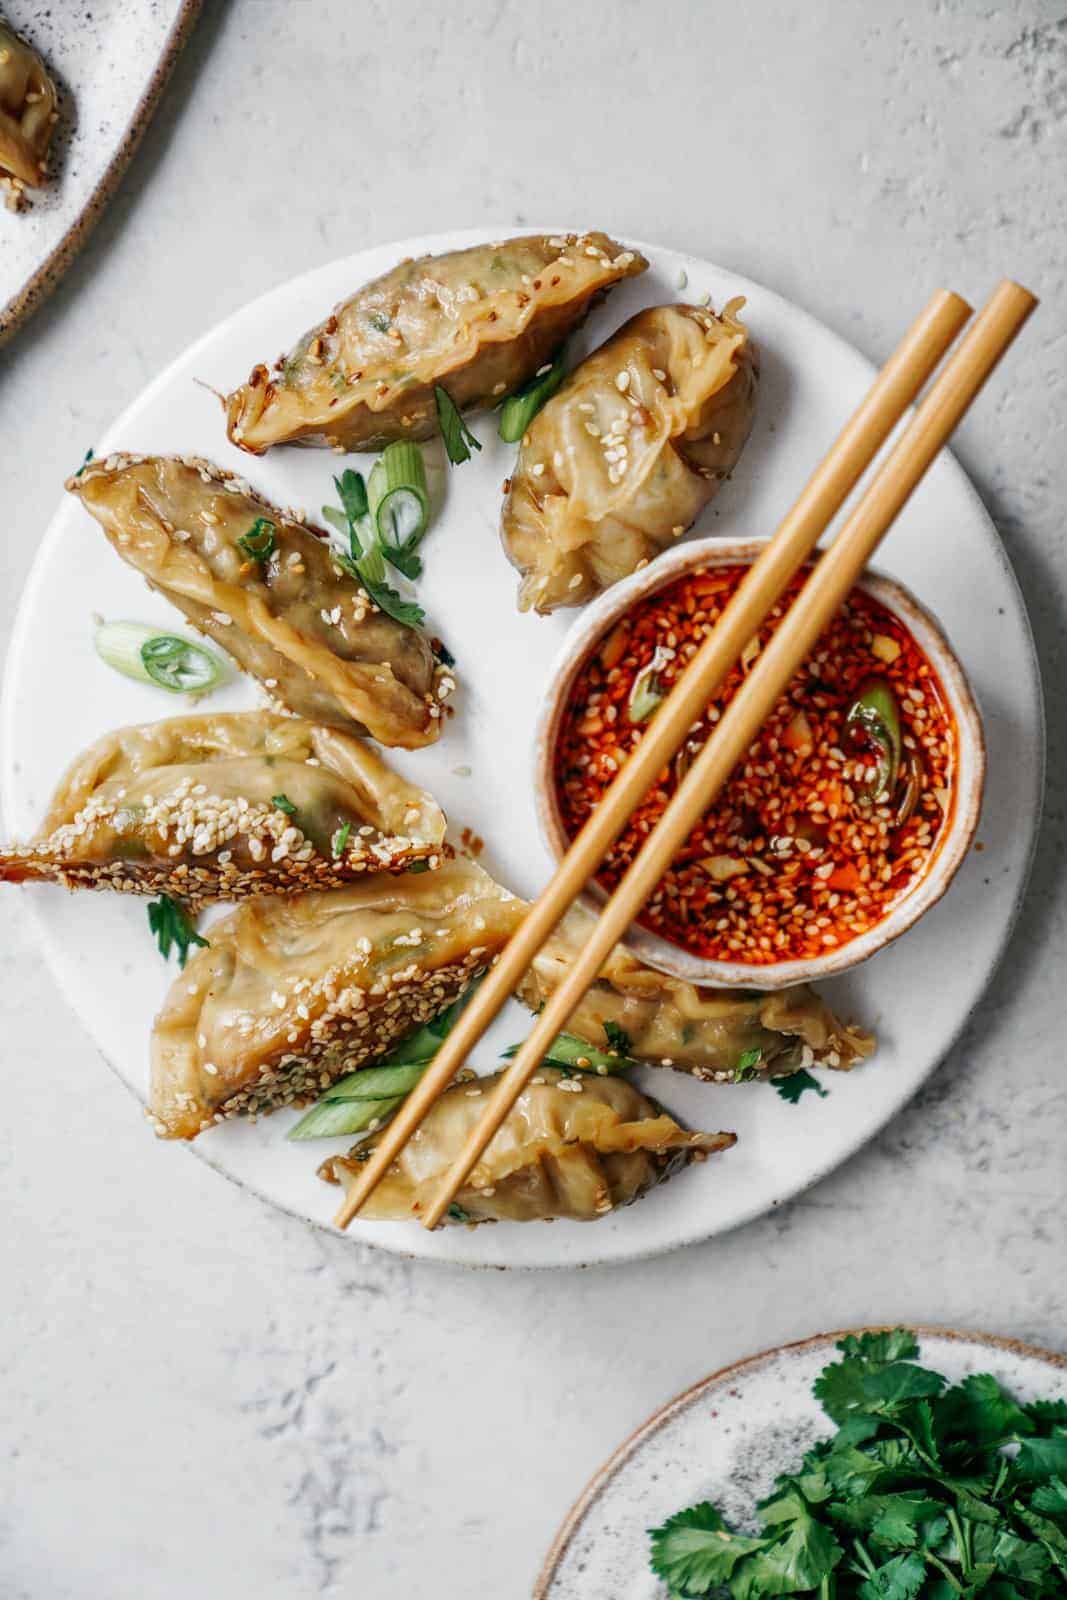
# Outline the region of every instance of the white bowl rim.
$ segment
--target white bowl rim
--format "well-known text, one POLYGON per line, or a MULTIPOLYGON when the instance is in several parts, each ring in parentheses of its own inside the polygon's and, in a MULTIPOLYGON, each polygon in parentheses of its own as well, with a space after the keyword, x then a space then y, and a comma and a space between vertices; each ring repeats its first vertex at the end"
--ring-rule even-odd
MULTIPOLYGON (((900 618, 930 660, 941 681, 955 721, 958 747, 950 820, 923 875, 878 923, 858 937, 822 956, 759 965, 705 959, 634 923, 624 937, 624 944, 651 967, 693 983, 721 988, 782 989, 844 972, 864 962, 896 940, 941 899, 968 854, 978 826, 986 771, 986 747, 980 712, 967 676, 939 621, 903 583, 877 568, 867 567, 857 586, 873 596, 900 618)), ((635 603, 691 571, 702 567, 751 564, 769 541, 765 538, 725 538, 714 536, 684 543, 612 586, 586 608, 567 635, 555 659, 533 743, 533 774, 538 826, 549 851, 558 862, 567 842, 559 819, 552 770, 552 756, 563 707, 574 676, 605 632, 635 603)), ((579 899, 595 915, 608 897, 598 884, 590 883, 579 899)))

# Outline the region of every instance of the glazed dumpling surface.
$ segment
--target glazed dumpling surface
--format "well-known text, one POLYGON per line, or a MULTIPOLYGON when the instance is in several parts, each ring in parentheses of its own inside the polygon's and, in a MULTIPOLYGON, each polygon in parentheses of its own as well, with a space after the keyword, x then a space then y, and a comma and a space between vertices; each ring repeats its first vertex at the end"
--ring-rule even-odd
POLYGON ((533 376, 584 318, 594 301, 623 279, 646 270, 645 259, 601 233, 520 237, 440 255, 406 260, 338 306, 326 320, 309 331, 272 371, 260 364, 227 401, 227 427, 232 442, 257 455, 277 443, 298 443, 350 450, 375 450, 396 439, 425 439, 439 431, 433 386, 441 384, 461 410, 489 406, 533 376))
MULTIPOLYGON (((457 1196, 452 1221, 595 1220, 634 1200, 689 1160, 727 1148, 736 1141, 731 1133, 692 1133, 682 1128, 673 1118, 624 1079, 580 1074, 571 1077, 546 1066, 533 1076, 457 1196)), ((360 1212, 366 1220, 419 1221, 481 1114, 499 1076, 454 1085, 440 1097, 360 1212)), ((377 1145, 377 1134, 357 1143, 348 1156, 328 1159, 319 1171, 327 1180, 350 1186, 377 1145)))
POLYGON ((668 305, 641 311, 579 365, 534 419, 524 437, 503 508, 501 531, 506 554, 521 574, 519 609, 542 612, 581 604, 656 556, 692 524, 737 460, 753 423, 758 364, 736 300, 719 316, 698 306, 668 305))
MULTIPOLYGON (((766 994, 702 988, 652 969, 620 944, 614 951, 567 1024, 567 1030, 601 1049, 611 1045, 615 1029, 622 1029, 629 1041, 628 1055, 650 1065, 672 1067, 706 1080, 733 1082, 756 1076, 781 1076, 815 1063, 845 1070, 871 1055, 875 1040, 857 1027, 842 1023, 831 1009, 808 985, 766 994)), ((541 950, 517 992, 525 1004, 537 1011, 560 985, 586 939, 593 920, 585 908, 574 907, 541 950)))
POLYGON ((468 859, 456 859, 423 874, 379 875, 331 892, 250 900, 208 931, 209 947, 196 950, 173 984, 153 1030, 150 1107, 158 1134, 192 1138, 216 1119, 315 1099, 330 1082, 388 1052, 404 1035, 441 1013, 494 957, 521 919, 526 907, 468 859))
POLYGON ((0 880, 52 879, 73 887, 110 888, 145 894, 169 893, 195 908, 208 901, 335 886, 369 871, 402 870, 420 860, 436 866, 445 835, 445 817, 429 795, 400 779, 361 739, 339 730, 268 712, 193 715, 119 730, 102 737, 76 759, 59 785, 39 832, 24 851, 0 852, 0 880))
POLYGON ((66 484, 100 523, 117 553, 263 686, 275 702, 307 720, 370 733, 385 745, 412 748, 432 743, 440 734, 443 697, 454 680, 436 664, 427 636, 378 610, 358 583, 341 569, 326 536, 258 498, 243 479, 228 476, 198 458, 115 455, 90 464, 66 484), (249 558, 238 541, 249 534, 259 518, 271 522, 275 549, 264 563, 249 558))
POLYGON ((9 180, 16 201, 22 185, 40 187, 46 180, 46 163, 48 148, 56 120, 57 93, 53 82, 39 56, 0 19, 0 178, 9 180))

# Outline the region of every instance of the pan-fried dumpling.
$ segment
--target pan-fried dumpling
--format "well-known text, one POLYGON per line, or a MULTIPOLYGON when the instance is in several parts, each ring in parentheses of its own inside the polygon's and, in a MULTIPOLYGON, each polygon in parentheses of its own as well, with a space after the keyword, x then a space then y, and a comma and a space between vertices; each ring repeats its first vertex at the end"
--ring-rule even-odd
POLYGON ((439 432, 433 386, 441 384, 461 410, 490 406, 534 375, 585 316, 593 303, 618 282, 646 270, 645 258, 597 232, 580 235, 523 237, 403 262, 335 308, 329 319, 310 330, 273 370, 256 365, 247 383, 227 397, 227 427, 232 442, 256 455, 279 443, 299 443, 348 450, 377 450, 395 439, 424 439, 439 432))
POLYGON ((41 187, 47 176, 46 161, 48 148, 57 116, 57 94, 55 86, 39 56, 0 19, 0 181, 6 181, 16 206, 23 186, 41 187))
POLYGON ((454 680, 437 666, 427 637, 380 612, 357 582, 341 570, 325 534, 308 527, 254 495, 247 483, 195 458, 114 455, 87 466, 66 484, 100 523, 118 554, 267 689, 274 702, 311 721, 370 733, 385 745, 413 748, 434 742, 440 734, 443 698, 454 680), (269 547, 261 559, 250 556, 238 541, 252 534, 254 548, 269 547))
MULTIPOLYGON (((846 1070, 871 1055, 874 1038, 853 1026, 843 1024, 825 1002, 806 985, 775 993, 762 994, 702 988, 650 968, 620 944, 566 1026, 568 1031, 598 1047, 612 1046, 620 1028, 629 1041, 624 1053, 651 1065, 671 1067, 710 1081, 736 1082, 759 1076, 782 1076, 815 1063, 846 1070)), ((519 999, 537 1011, 565 978, 573 959, 587 939, 593 919, 583 908, 573 908, 539 953, 519 989, 519 999)))
POLYGON ((525 906, 468 859, 456 859, 422 875, 377 876, 332 892, 248 901, 207 933, 210 945, 195 952, 169 992, 153 1030, 150 1108, 161 1136, 192 1138, 213 1122, 242 1113, 257 1113, 316 1098, 332 1081, 383 1054, 409 1032, 440 1014, 494 958, 521 918, 525 906))
POLYGON ((0 852, 0 880, 54 879, 71 887, 109 888, 144 894, 169 893, 194 908, 212 900, 336 887, 368 871, 401 871, 417 862, 438 865, 445 832, 445 817, 429 795, 398 778, 359 738, 341 731, 266 712, 186 716, 106 734, 77 758, 61 782, 39 832, 25 851, 0 852))
POLYGON ((758 373, 757 356, 738 314, 743 301, 731 301, 718 318, 712 311, 683 304, 642 310, 576 368, 538 414, 524 436, 502 514, 502 538, 508 558, 521 573, 519 609, 542 612, 582 604, 659 553, 691 525, 737 461, 752 426, 758 373))
MULTIPOLYGON (((548 1220, 557 1217, 590 1222, 632 1201, 690 1160, 730 1147, 736 1140, 732 1133, 688 1133, 664 1111, 624 1079, 566 1075, 544 1067, 531 1079, 456 1198, 450 1219, 463 1222, 548 1220)), ((456 1083, 440 1097, 359 1213, 366 1220, 419 1221, 479 1118, 499 1075, 472 1083, 456 1083)), ((373 1134, 356 1145, 347 1157, 329 1158, 320 1169, 320 1176, 349 1188, 376 1147, 378 1135, 373 1134)))

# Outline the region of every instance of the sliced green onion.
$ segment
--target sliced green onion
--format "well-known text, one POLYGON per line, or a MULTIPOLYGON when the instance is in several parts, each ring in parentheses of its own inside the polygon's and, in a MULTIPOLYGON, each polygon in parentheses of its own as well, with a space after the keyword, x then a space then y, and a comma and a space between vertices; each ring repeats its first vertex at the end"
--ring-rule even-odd
POLYGON ((331 850, 335 859, 341 859, 348 845, 352 829, 352 821, 346 821, 334 834, 331 841, 331 850))
POLYGON ((178 636, 167 634, 146 625, 121 621, 100 624, 94 636, 95 650, 105 663, 134 680, 153 684, 175 693, 207 693, 224 677, 224 669, 215 656, 203 647, 178 636))
POLYGON ((733 1082, 738 1083, 757 1078, 761 1075, 759 1071, 763 1056, 763 1050, 759 1048, 752 1048, 743 1052, 736 1063, 733 1076, 733 1082))
POLYGON ((879 804, 891 798, 895 790, 900 769, 903 746, 898 702, 891 685, 883 678, 871 678, 861 685, 856 698, 846 714, 845 735, 853 751, 862 757, 875 752, 875 778, 868 782, 863 790, 864 798, 879 804))
POLYGON ((289 1132, 288 1139, 299 1140, 359 1133, 389 1118, 420 1079, 477 986, 477 980, 438 1017, 408 1035, 379 1066, 362 1068, 341 1078, 327 1089, 319 1100, 289 1132))
POLYGON ((562 349, 549 367, 536 375, 512 395, 505 400, 502 406, 499 425, 499 436, 506 442, 512 443, 520 441, 535 416, 561 385, 565 376, 562 349))
POLYGON ((448 458, 453 465, 461 464, 470 459, 472 448, 478 451, 483 447, 464 422, 459 410, 446 390, 441 385, 435 385, 434 392, 439 425, 448 458))
POLYGON ((264 517, 258 517, 254 522, 250 530, 236 541, 240 549, 251 559, 260 563, 266 562, 274 552, 276 547, 275 532, 275 523, 264 517))
POLYGON ((297 808, 289 798, 282 792, 271 797, 271 804, 274 808, 278 809, 290 817, 296 814, 297 808))
MULTIPOLYGON (((611 1051, 605 1051, 572 1034, 560 1033, 544 1055, 545 1064, 567 1070, 575 1070, 604 1075, 626 1069, 634 1064, 630 1058, 611 1051)), ((522 1046, 521 1042, 511 1046, 502 1053, 503 1059, 510 1059, 517 1055, 522 1046)))
POLYGON ((413 548, 425 534, 429 518, 429 501, 423 457, 419 446, 413 442, 399 441, 388 445, 371 471, 367 484, 367 494, 370 513, 375 522, 379 538, 388 546, 413 548))

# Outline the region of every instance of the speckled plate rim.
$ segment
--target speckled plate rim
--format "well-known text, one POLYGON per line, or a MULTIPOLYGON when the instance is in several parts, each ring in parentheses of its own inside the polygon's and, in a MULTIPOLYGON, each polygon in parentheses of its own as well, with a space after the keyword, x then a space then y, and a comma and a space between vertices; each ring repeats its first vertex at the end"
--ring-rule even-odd
POLYGON ((204 0, 180 0, 179 9, 144 90, 113 154, 97 184, 64 234, 44 260, 6 304, 0 308, 0 347, 4 344, 47 299, 87 240, 126 171, 157 107, 165 86, 203 6, 204 0))
MULTIPOLYGON (((340 1236, 332 1225, 261 1191, 229 1170, 219 1157, 193 1143, 186 1153, 226 1178, 232 1185, 299 1222, 357 1243, 385 1249, 401 1258, 472 1269, 529 1271, 590 1269, 646 1259, 675 1251, 737 1229, 816 1185, 880 1133, 926 1081, 963 1032, 974 1007, 960 1013, 952 1033, 918 1079, 897 1088, 844 1154, 832 1150, 812 1163, 801 1183, 780 1188, 768 1201, 755 1200, 738 1211, 726 1225, 712 1221, 698 1230, 681 1230, 670 1241, 633 1245, 618 1253, 582 1253, 571 1259, 500 1260, 489 1257, 429 1256, 398 1241, 387 1245, 350 1232, 340 1236)), ((1047 740, 1043 688, 1026 602, 996 526, 967 474, 947 447, 939 456, 952 475, 961 498, 967 499, 990 532, 989 548, 1016 601, 1027 644, 1028 688, 1035 715, 1035 744, 1031 752, 1032 783, 1019 810, 1029 829, 1025 861, 1020 869, 1012 903, 988 969, 987 984, 995 976, 1016 927, 1032 872, 1044 796, 1047 740)), ((295 282, 312 283, 331 268, 328 262, 275 285, 207 330, 140 392, 106 430, 106 439, 120 437, 128 416, 171 381, 173 367, 209 348, 219 334, 237 315, 265 308, 280 289, 295 282)), ((42 545, 27 577, 17 611, 0 684, 0 750, 13 722, 13 667, 19 656, 30 616, 30 602, 45 566, 46 546, 42 545)), ((802 306, 753 279, 695 257, 701 264, 730 278, 738 292, 760 296, 784 309, 800 324, 833 342, 848 359, 861 361, 872 378, 877 368, 867 357, 802 306)), ((510 226, 502 223, 495 228, 487 225, 392 240, 380 247, 401 257, 425 250, 457 249, 510 233, 510 226)), ((66 996, 62 968, 35 906, 26 910, 60 991, 66 996)), ((75 1015, 102 1060, 142 1105, 145 1096, 132 1086, 74 1006, 75 1015)), ((686 252, 631 238, 633 247, 682 261, 686 252)), ((0 807, 5 811, 8 830, 12 831, 9 762, 0 785, 0 807)), ((539 227, 529 222, 522 231, 552 233, 574 231, 566 224, 539 227)))
MULTIPOLYGON (((897 1324, 880 1323, 818 1333, 743 1357, 720 1368, 694 1383, 663 1405, 632 1432, 598 1468, 566 1514, 534 1584, 531 1600, 552 1600, 551 1588, 572 1542, 586 1516, 603 1491, 651 1436, 670 1424, 679 1414, 714 1390, 756 1372, 784 1356, 807 1354, 825 1345, 828 1353, 845 1337, 886 1331, 897 1324)), ((1009 1337, 977 1331, 967 1331, 934 1325, 905 1323, 918 1340, 941 1339, 984 1350, 1000 1350, 1044 1364, 1057 1373, 1067 1373, 1067 1356, 1009 1337)))

